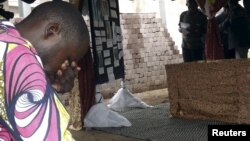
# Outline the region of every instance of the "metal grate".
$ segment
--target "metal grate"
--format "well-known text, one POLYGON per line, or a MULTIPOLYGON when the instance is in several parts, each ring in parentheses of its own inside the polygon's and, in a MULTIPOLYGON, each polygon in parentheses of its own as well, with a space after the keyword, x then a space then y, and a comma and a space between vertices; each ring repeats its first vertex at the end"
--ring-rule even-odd
POLYGON ((132 123, 132 127, 112 128, 97 128, 95 129, 110 133, 115 134, 131 137, 142 139, 149 141, 207 141, 207 125, 226 124, 224 122, 208 120, 186 120, 174 118, 168 118, 169 103, 165 103, 156 106, 152 108, 144 109, 129 109, 119 113, 123 115, 132 123))

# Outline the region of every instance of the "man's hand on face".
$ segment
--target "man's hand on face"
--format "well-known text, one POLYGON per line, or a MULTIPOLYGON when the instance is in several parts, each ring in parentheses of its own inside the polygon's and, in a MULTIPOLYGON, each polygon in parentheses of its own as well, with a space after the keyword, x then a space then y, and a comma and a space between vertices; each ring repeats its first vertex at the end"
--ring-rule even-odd
POLYGON ((58 92, 62 93, 69 92, 74 86, 74 79, 75 79, 77 75, 80 70, 80 67, 78 67, 76 62, 74 61, 70 62, 70 64, 68 60, 64 60, 66 61, 61 65, 61 67, 57 72, 55 75, 52 85, 56 90, 58 92))

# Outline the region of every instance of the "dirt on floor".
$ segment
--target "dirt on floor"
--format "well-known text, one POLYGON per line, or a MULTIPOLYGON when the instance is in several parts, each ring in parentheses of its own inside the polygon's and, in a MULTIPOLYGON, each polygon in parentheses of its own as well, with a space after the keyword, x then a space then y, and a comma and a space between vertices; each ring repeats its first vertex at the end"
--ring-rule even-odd
MULTIPOLYGON (((77 141, 144 141, 139 139, 127 137, 111 134, 95 130, 89 129, 84 129, 80 131, 71 131, 73 135, 73 136, 76 140, 77 141)), ((166 89, 162 89, 158 90, 148 91, 134 94, 134 95, 139 98, 146 103, 150 105, 157 105, 161 103, 166 103, 168 100, 168 90, 166 89)), ((108 99, 105 99, 105 103, 108 103, 108 99)))

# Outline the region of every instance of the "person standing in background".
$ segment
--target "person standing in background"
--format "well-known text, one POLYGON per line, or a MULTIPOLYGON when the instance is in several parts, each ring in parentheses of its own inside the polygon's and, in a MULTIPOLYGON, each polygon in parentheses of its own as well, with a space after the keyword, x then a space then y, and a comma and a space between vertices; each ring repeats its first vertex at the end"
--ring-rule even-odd
POLYGON ((250 47, 250 42, 249 37, 250 37, 248 29, 249 29, 249 25, 247 19, 247 14, 245 9, 239 4, 239 0, 230 0, 228 1, 229 9, 229 18, 228 22, 229 26, 228 38, 229 44, 228 42, 229 49, 235 49, 235 57, 236 59, 240 59, 244 58, 245 59, 247 58, 248 50, 250 47))
POLYGON ((180 16, 179 26, 179 30, 182 34, 183 41, 182 42, 182 49, 184 62, 190 62, 194 61, 203 60, 204 58, 204 38, 206 33, 207 19, 205 15, 198 9, 198 6, 195 0, 187 0, 186 4, 188 8, 188 10, 183 12, 180 16))
MULTIPOLYGON (((250 0, 243 0, 243 4, 247 15, 247 19, 248 29, 248 33, 250 34, 250 0)), ((249 41, 250 40, 250 36, 249 34, 248 37, 249 41)), ((248 51, 249 53, 249 50, 248 51)))
POLYGON ((216 21, 218 22, 220 31, 221 38, 221 42, 224 50, 224 58, 227 59, 234 59, 235 57, 235 48, 229 49, 228 41, 229 23, 228 13, 229 9, 228 5, 225 5, 223 9, 223 12, 221 13, 217 16, 216 17, 216 21))

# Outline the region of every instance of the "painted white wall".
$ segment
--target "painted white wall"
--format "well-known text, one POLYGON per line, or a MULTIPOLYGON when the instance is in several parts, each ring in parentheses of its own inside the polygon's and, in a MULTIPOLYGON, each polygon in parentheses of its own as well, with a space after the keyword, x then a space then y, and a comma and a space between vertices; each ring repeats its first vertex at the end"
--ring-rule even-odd
POLYGON ((165 14, 166 22, 165 27, 167 28, 171 36, 175 42, 178 47, 178 48, 180 51, 181 54, 182 52, 181 46, 182 40, 182 36, 180 32, 178 30, 179 26, 178 26, 180 15, 183 11, 187 10, 186 1, 187 0, 177 0, 173 1, 169 0, 165 0, 165 4, 166 16, 165 14))
POLYGON ((178 30, 178 26, 180 14, 184 11, 187 10, 186 4, 186 0, 174 0, 176 1, 168 0, 119 0, 119 5, 121 14, 122 13, 156 13, 156 18, 161 18, 163 23, 168 30, 171 36, 175 42, 178 47, 178 48, 181 52, 181 45, 182 39, 181 35, 178 30))
POLYGON ((158 18, 159 16, 159 0, 119 0, 119 3, 120 13, 157 13, 158 18))

